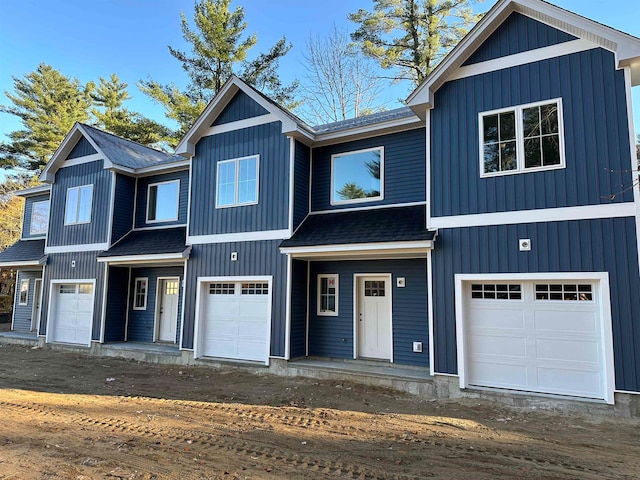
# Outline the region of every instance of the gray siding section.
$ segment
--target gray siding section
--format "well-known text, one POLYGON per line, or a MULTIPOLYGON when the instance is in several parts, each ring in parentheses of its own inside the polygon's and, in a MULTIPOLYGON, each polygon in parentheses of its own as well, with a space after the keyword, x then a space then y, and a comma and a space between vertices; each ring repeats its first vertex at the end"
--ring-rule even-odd
POLYGON ((296 141, 295 145, 294 172, 294 207, 293 230, 297 228, 307 215, 309 211, 310 163, 310 148, 301 143, 296 141))
POLYGON ((84 137, 82 137, 75 146, 72 150, 67 157, 67 159, 71 159, 96 154, 97 152, 93 147, 89 141, 84 137))
POLYGON ((133 223, 135 191, 135 178, 120 174, 116 174, 115 198, 111 243, 115 243, 132 229, 133 223))
POLYGON ((228 104, 219 116, 217 117, 212 126, 224 124, 244 119, 258 116, 270 113, 260 105, 250 98, 247 94, 242 91, 239 91, 228 104))
POLYGON ((434 298, 435 362, 436 372, 457 374, 455 325, 455 295, 454 274, 561 272, 609 272, 616 380, 616 389, 635 391, 640 390, 640 327, 636 321, 640 316, 640 280, 636 244, 635 219, 627 218, 544 223, 440 230, 433 255, 434 298), (532 252, 519 252, 518 238, 531 238, 532 252))
POLYGON ((632 181, 627 113, 623 70, 615 70, 613 54, 600 48, 583 52, 449 82, 436 93, 431 125, 432 153, 431 191, 432 216, 458 215, 633 201, 632 181), (479 112, 549 99, 562 97, 564 116, 564 132, 567 168, 540 172, 480 178, 478 116, 479 112))
POLYGON ((33 235, 30 233, 31 221, 32 209, 33 203, 49 200, 49 194, 44 194, 25 198, 23 219, 22 232, 22 238, 44 238, 46 234, 41 234, 33 235))
POLYGON ((463 65, 468 65, 501 57, 574 40, 577 38, 519 13, 514 11, 504 22, 469 58, 463 65))
POLYGON ((19 270, 18 272, 15 290, 14 306, 13 331, 29 332, 31 329, 34 301, 35 283, 35 279, 42 279, 42 271, 27 271, 19 270), (29 285, 27 305, 20 305, 19 302, 21 281, 28 279, 29 281, 29 285))
POLYGON ((425 201, 425 163, 426 149, 425 130, 421 128, 408 131, 313 149, 312 182, 312 210, 334 210, 342 208, 352 208, 357 206, 386 205, 410 202, 425 201), (384 199, 379 201, 331 206, 331 155, 346 152, 375 147, 384 146, 384 199))
POLYGON ((308 261, 292 260, 292 277, 291 286, 292 290, 291 303, 291 320, 290 343, 290 359, 306 356, 306 324, 307 302, 307 275, 308 261))
POLYGON ((333 262, 315 262, 311 264, 310 288, 309 355, 314 356, 353 359, 354 345, 354 273, 391 273, 394 363, 427 367, 429 363, 428 342, 427 280, 426 259, 406 260, 355 261, 333 262), (322 273, 339 275, 339 316, 317 316, 317 275, 322 273), (423 353, 412 353, 413 341, 423 342, 423 353), (405 277, 407 287, 401 288, 396 287, 396 277, 405 277))
POLYGON ((40 330, 41 335, 46 334, 47 321, 50 299, 51 280, 69 280, 70 284, 76 280, 95 279, 92 339, 99 342, 100 336, 105 265, 96 261, 97 252, 70 252, 72 253, 49 254, 44 277, 42 312, 40 330), (75 259, 75 268, 71 265, 75 259))
POLYGON ((56 174, 55 182, 52 186, 52 197, 50 211, 50 222, 48 242, 48 246, 58 246, 84 244, 101 243, 109 241, 108 230, 111 193, 112 172, 103 169, 103 161, 85 163, 59 169, 56 174), (83 186, 93 184, 91 222, 87 224, 72 225, 64 226, 64 220, 67 189, 71 187, 83 186))
POLYGON ((185 312, 185 326, 183 334, 183 348, 193 348, 194 323, 195 319, 195 305, 197 286, 197 277, 220 276, 257 276, 272 275, 272 319, 271 342, 271 355, 285 357, 286 315, 286 283, 287 265, 286 256, 279 252, 280 241, 275 241, 245 242, 205 245, 194 245, 188 262, 186 289, 189 294, 186 299, 185 312), (230 261, 231 252, 238 252, 238 261, 230 261))
POLYGON ((105 322, 105 332, 104 341, 109 342, 124 341, 125 337, 128 284, 129 268, 123 267, 109 267, 108 283, 107 304, 105 322))
POLYGON ((182 283, 184 275, 184 266, 172 266, 170 267, 157 267, 135 268, 131 270, 131 282, 129 302, 130 307, 127 337, 127 341, 154 342, 154 331, 157 297, 157 293, 158 277, 180 277, 180 282, 178 304, 178 320, 175 338, 175 342, 179 342, 180 338, 181 319, 182 311, 182 298, 183 294, 182 283), (134 300, 135 278, 146 277, 149 279, 148 287, 147 306, 145 310, 132 310, 134 300))
POLYGON ((216 234, 285 229, 288 228, 289 205, 289 141, 281 132, 280 121, 202 138, 196 146, 196 154, 192 161, 192 190, 190 228, 190 235, 216 234), (259 204, 216 209, 216 192, 217 162, 260 154, 259 167, 259 204))
POLYGON ((189 170, 184 170, 165 174, 138 178, 135 221, 137 228, 148 226, 158 226, 183 225, 187 223, 188 196, 189 184, 189 170), (179 201, 178 210, 178 220, 170 222, 155 222, 147 223, 146 219, 147 211, 147 205, 148 185, 155 183, 176 180, 180 181, 179 201))

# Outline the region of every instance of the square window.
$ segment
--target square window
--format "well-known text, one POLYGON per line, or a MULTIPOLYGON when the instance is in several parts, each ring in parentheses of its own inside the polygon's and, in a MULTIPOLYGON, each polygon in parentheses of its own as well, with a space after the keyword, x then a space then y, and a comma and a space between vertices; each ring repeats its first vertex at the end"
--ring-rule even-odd
POLYGON ((28 279, 24 279, 20 281, 19 301, 19 305, 27 305, 28 303, 28 296, 30 280, 28 279))
POLYGON ((33 235, 45 234, 47 233, 49 217, 49 201, 42 201, 38 202, 34 202, 31 207, 31 213, 30 234, 33 235))
POLYGON ((318 275, 318 295, 317 314, 321 316, 338 316, 338 274, 322 275, 318 275))
POLYGON ((85 186, 74 187, 67 189, 66 207, 65 214, 65 225, 70 225, 86 223, 90 223, 91 219, 93 185, 83 185, 85 186))
POLYGON ((180 185, 180 180, 173 180, 171 181, 151 184, 148 186, 147 205, 147 223, 173 221, 178 220, 179 195, 180 185))
POLYGON ((148 277, 135 278, 134 289, 134 299, 133 310, 146 310, 147 305, 148 283, 148 277))
POLYGON ((373 201, 383 199, 384 173, 384 147, 378 147, 369 149, 331 155, 331 205, 373 201))
POLYGON ((259 155, 217 162, 217 169, 216 198, 216 208, 228 207, 242 205, 249 205, 258 203, 259 167, 259 155))

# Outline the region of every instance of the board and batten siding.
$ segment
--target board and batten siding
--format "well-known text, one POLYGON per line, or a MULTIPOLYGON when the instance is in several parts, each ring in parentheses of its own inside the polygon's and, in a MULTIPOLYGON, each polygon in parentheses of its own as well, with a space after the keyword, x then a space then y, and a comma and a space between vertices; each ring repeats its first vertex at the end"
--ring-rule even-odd
POLYGON ((392 294, 393 350, 394 363, 425 367, 429 366, 428 340, 429 336, 427 298, 427 282, 426 259, 346 261, 312 262, 310 273, 309 300, 309 355, 313 356, 350 359, 354 356, 354 274, 391 274, 392 278, 389 286, 392 294), (338 316, 317 316, 317 274, 338 274, 339 297, 338 302, 338 316), (413 353, 413 342, 423 342, 423 353, 413 353), (405 277, 406 287, 396 287, 397 277, 405 277))
POLYGON ((273 122, 266 124, 204 137, 196 144, 196 153, 192 160, 192 175, 190 228, 189 235, 225 234, 284 229, 288 228, 289 208, 289 139, 281 133, 281 122, 273 122), (259 191, 257 204, 222 208, 216 208, 216 194, 217 162, 259 154, 259 191))
POLYGON ((185 313, 185 325, 183 333, 183 348, 192 349, 194 333, 196 301, 197 277, 244 276, 272 276, 271 356, 285 357, 286 315, 286 305, 287 261, 286 256, 279 252, 280 240, 228 243, 217 244, 193 245, 188 264, 185 290, 190 293, 186 296, 185 313), (238 257, 237 261, 230 261, 231 252, 237 252, 238 257))
POLYGON ((151 226, 157 227, 161 226, 184 225, 187 223, 188 196, 189 186, 189 170, 181 170, 181 171, 138 178, 135 221, 136 228, 151 226), (147 222, 148 192, 148 186, 155 183, 171 181, 174 180, 180 180, 178 215, 177 221, 155 222, 147 222))
POLYGON ((452 229, 439 229, 436 247, 433 252, 435 372, 457 374, 456 348, 455 289, 454 274, 531 273, 566 272, 609 272, 616 381, 616 389, 635 391, 640 390, 640 353, 637 348, 640 343, 640 327, 637 321, 640 316, 640 275, 637 256, 635 222, 633 217, 625 218, 492 226, 452 229), (528 252, 518 251, 520 238, 531 239, 532 250, 528 252))
POLYGON ((309 202, 310 148, 296 140, 295 145, 294 170, 294 190, 293 227, 294 231, 302 222, 309 212, 309 202))
POLYGON ((291 316, 290 339, 290 358, 295 359, 306 355, 306 326, 307 304, 307 278, 308 262, 300 260, 292 260, 291 299, 291 316))
POLYGON ((111 193, 112 172, 103 168, 103 161, 100 160, 62 168, 56 172, 55 181, 52 186, 51 197, 49 234, 47 242, 48 247, 84 244, 103 243, 109 241, 108 234, 111 193), (74 225, 64 225, 67 189, 85 185, 93 185, 91 216, 90 223, 74 225))
POLYGON ((577 39, 572 35, 561 31, 517 12, 513 12, 465 62, 465 66, 502 57, 562 43, 577 39))
POLYGON ((92 325, 92 341, 99 341, 100 337, 104 280, 105 264, 96 262, 96 257, 99 252, 71 252, 65 253, 49 254, 44 276, 43 289, 42 311, 39 335, 46 335, 47 319, 50 301, 51 280, 68 280, 68 283, 76 283, 76 280, 86 280, 95 279, 93 320, 92 325), (75 259, 75 266, 72 264, 75 259))
POLYGON ((129 274, 129 268, 125 267, 117 267, 109 266, 107 302, 105 321, 105 328, 104 341, 108 342, 125 341, 125 336, 127 305, 128 284, 129 274))
POLYGON ((629 138, 624 78, 624 71, 615 69, 613 54, 601 48, 448 82, 436 92, 431 124, 431 212, 433 217, 613 203, 633 201, 629 138), (562 97, 566 168, 480 178, 479 137, 479 112, 562 97))
POLYGON ((387 135, 322 147, 314 148, 312 152, 312 211, 333 210, 344 208, 362 207, 374 205, 390 205, 399 203, 418 202, 425 202, 425 157, 426 153, 424 128, 419 128, 402 132, 387 135), (384 200, 336 205, 331 206, 331 155, 336 154, 376 147, 384 146, 384 200))
POLYGON ((42 279, 42 270, 32 271, 19 270, 17 274, 14 302, 13 327, 13 331, 27 332, 31 331, 34 302, 35 284, 35 279, 42 279), (19 305, 20 287, 22 280, 29 280, 29 288, 28 292, 27 305, 19 305))
POLYGON ((76 144, 67 157, 67 159, 72 159, 90 155, 96 154, 97 152, 88 140, 83 136, 76 144))
POLYGON ((116 242, 132 230, 133 223, 135 192, 135 185, 136 179, 126 175, 116 174, 116 180, 112 234, 110 240, 112 244, 116 242))
POLYGON ((240 90, 236 94, 223 110, 213 123, 212 126, 220 125, 254 117, 264 115, 269 113, 266 109, 257 103, 247 94, 240 90))
POLYGON ((22 230, 22 238, 42 238, 46 236, 46 233, 32 235, 30 231, 31 223, 32 208, 34 203, 39 202, 45 201, 49 201, 49 193, 41 195, 27 197, 25 198, 23 219, 22 230))

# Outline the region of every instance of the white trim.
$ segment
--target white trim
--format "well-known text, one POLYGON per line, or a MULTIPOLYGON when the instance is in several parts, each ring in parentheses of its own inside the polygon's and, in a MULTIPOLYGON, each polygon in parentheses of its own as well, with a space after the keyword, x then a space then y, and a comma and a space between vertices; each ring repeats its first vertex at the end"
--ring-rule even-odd
POLYGON ((616 203, 566 207, 510 211, 478 214, 436 217, 431 217, 428 229, 455 228, 494 225, 536 223, 541 223, 557 221, 582 220, 608 218, 630 217, 635 215, 635 204, 631 202, 616 203))
MULTIPOLYGON (((166 342, 163 340, 159 340, 160 324, 160 314, 159 310, 163 307, 161 303, 165 294, 164 288, 161 288, 161 282, 169 280, 177 280, 178 284, 178 295, 180 298, 181 284, 179 276, 162 276, 160 277, 156 277, 156 295, 154 317, 154 332, 153 334, 154 342, 166 342)), ((173 339, 172 343, 176 343, 176 332, 173 332, 173 339)), ((179 318, 176 315, 176 324, 179 318)), ((146 306, 146 297, 145 299, 145 308, 146 306)), ((176 308, 179 306, 176 303, 176 308)))
MULTIPOLYGON (((41 306, 40 298, 36 299, 36 290, 37 290, 36 286, 40 283, 40 293, 39 297, 41 297, 42 289, 42 278, 34 278, 34 289, 31 320, 30 331, 36 331, 39 321, 39 315, 36 315, 37 311, 38 311, 37 306, 39 302, 41 306)), ((40 312, 43 309, 39 308, 40 312)))
POLYGON ((259 203, 260 165, 260 154, 256 154, 243 157, 236 158, 218 161, 216 165, 215 196, 215 208, 217 209, 237 207, 242 206, 255 205, 259 203), (256 194, 255 201, 241 203, 238 201, 239 189, 239 167, 240 161, 254 159, 256 160, 256 194), (234 162, 235 173, 234 178, 234 203, 221 205, 219 203, 219 183, 220 175, 219 168, 221 164, 231 163, 234 162))
POLYGON ((316 291, 316 316, 333 316, 337 317, 339 314, 339 274, 329 274, 324 273, 316 275, 316 282, 317 286, 316 291), (335 311, 321 311, 321 280, 324 278, 335 278, 335 311))
MULTIPOLYGON (((526 173, 559 169, 566 168, 564 133, 563 108, 562 98, 554 98, 541 101, 513 106, 488 111, 478 112, 478 118, 479 166, 480 178, 489 178, 498 176, 519 174, 526 173), (549 105, 555 103, 557 107, 558 136, 560 163, 558 164, 540 166, 527 168, 525 164, 526 160, 525 155, 523 123, 524 119, 523 114, 524 109, 549 105), (515 136, 516 150, 516 168, 513 170, 503 170, 495 172, 485 172, 484 157, 484 149, 485 145, 484 132, 484 118, 488 116, 498 115, 505 113, 514 113, 515 121, 515 136)), ((541 134, 531 138, 542 138, 544 134, 540 133, 541 134)), ((499 140, 497 144, 499 146, 501 142, 499 140)))
POLYGON ((32 260, 30 261, 24 261, 4 262, 0 262, 0 268, 2 268, 9 267, 7 268, 16 267, 21 267, 38 266, 42 266, 42 264, 38 261, 40 260, 32 260))
POLYGON ((414 249, 422 251, 426 256, 426 251, 433 247, 433 240, 425 240, 421 241, 397 242, 375 243, 341 244, 337 245, 302 246, 300 247, 280 247, 281 253, 294 254, 314 254, 344 252, 373 251, 380 251, 414 249))
POLYGON ((131 292, 132 268, 129 266, 128 271, 127 295, 125 322, 124 339, 125 343, 128 338, 129 314, 130 308, 131 292))
POLYGON ((173 224, 169 225, 159 225, 147 227, 138 227, 131 230, 134 231, 139 231, 158 230, 168 230, 174 228, 182 227, 186 227, 188 225, 184 224, 173 224))
POLYGON ((270 113, 258 116, 214 126, 209 128, 203 132, 202 137, 210 136, 219 134, 253 127, 279 121, 279 118, 275 115, 270 113))
POLYGON ((605 401, 610 404, 614 403, 615 376, 614 371, 613 337, 610 296, 609 291, 609 272, 546 272, 544 273, 514 273, 492 274, 455 274, 455 305, 457 358, 459 383, 461 389, 467 388, 466 365, 465 313, 463 293, 463 283, 475 281, 525 281, 548 280, 587 280, 598 282, 598 289, 600 296, 600 309, 603 361, 605 401))
POLYGON ((291 320, 292 311, 291 313, 292 291, 292 260, 291 256, 287 255, 287 267, 286 290, 285 320, 285 351, 284 360, 290 360, 290 347, 291 325, 291 320))
POLYGON ((430 375, 434 377, 435 371, 435 347, 434 334, 435 336, 434 327, 434 303, 433 274, 432 253, 430 250, 427 254, 427 279, 428 325, 429 338, 428 339, 429 357, 430 375))
POLYGON ((97 154, 92 154, 84 156, 79 157, 75 157, 71 159, 67 159, 60 165, 59 169, 67 167, 74 166, 95 161, 103 160, 103 156, 99 153, 95 153, 97 154))
POLYGON ((190 228, 191 214, 191 207, 192 185, 193 168, 192 163, 193 160, 191 156, 188 161, 189 161, 189 167, 188 174, 189 178, 188 185, 187 212, 186 227, 186 234, 188 237, 190 228))
POLYGON ((186 291, 187 278, 188 260, 184 260, 183 277, 181 282, 179 286, 182 293, 181 312, 181 317, 180 319, 181 323, 180 327, 179 348, 181 350, 183 350, 184 329, 185 313, 186 291))
POLYGON ((310 266, 311 262, 307 261, 306 289, 306 313, 305 336, 305 356, 309 357, 309 336, 310 314, 310 270, 311 270, 310 266))
POLYGON ((579 39, 550 46, 535 49, 469 65, 460 67, 446 79, 450 81, 523 65, 549 59, 594 49, 599 47, 594 43, 584 39, 579 39))
POLYGON ((106 243, 82 244, 73 245, 53 246, 49 246, 45 247, 45 254, 62 253, 76 252, 99 251, 103 251, 109 249, 109 243, 105 242, 106 243))
POLYGON ((44 296, 45 282, 44 284, 46 265, 43 265, 42 274, 41 280, 42 280, 40 296, 39 303, 40 301, 40 314, 38 319, 37 320, 36 330, 35 330, 37 335, 40 336, 40 329, 42 318, 43 304, 44 296))
POLYGON ((272 230, 219 234, 203 235, 187 236, 187 245, 223 243, 242 242, 268 240, 280 240, 289 238, 289 229, 284 229, 282 230, 272 230))
POLYGON ((331 155, 330 186, 330 205, 334 206, 341 205, 345 205, 358 203, 373 202, 384 200, 384 181, 385 159, 385 150, 384 146, 375 147, 337 153, 331 155), (353 155, 357 155, 375 151, 380 151, 380 191, 378 196, 344 200, 334 200, 334 169, 335 159, 338 157, 347 157, 353 155))
POLYGON ((138 204, 138 184, 139 180, 136 176, 135 180, 133 208, 132 223, 131 230, 135 230, 136 224, 137 202, 138 204))
POLYGON ((293 137, 289 137, 289 147, 290 151, 289 160, 289 197, 288 213, 289 211, 288 227, 291 235, 293 232, 294 202, 295 176, 295 140, 293 137))
POLYGON ((18 304, 20 306, 27 306, 28 304, 29 295, 31 283, 29 278, 25 278, 27 279, 21 279, 19 283, 19 287, 18 304), (26 282, 27 289, 26 290, 26 298, 23 304, 22 299, 22 285, 26 282))
POLYGON ((14 190, 13 195, 20 197, 34 196, 43 194, 50 193, 51 189, 51 185, 46 184, 44 185, 38 186, 15 191, 14 190))
POLYGON ((164 263, 179 260, 181 261, 188 257, 191 249, 187 247, 183 252, 158 254, 138 255, 129 255, 106 257, 100 257, 95 260, 99 263, 106 263, 114 265, 120 264, 131 263, 141 264, 150 263, 164 263))
POLYGON ((615 392, 614 393, 628 394, 631 395, 640 395, 640 391, 635 391, 621 390, 617 389, 613 391, 615 392))
POLYGON ((86 224, 90 224, 92 219, 93 196, 94 184, 85 184, 81 185, 67 188, 66 191, 65 201, 64 218, 64 226, 68 226, 86 224), (91 191, 89 210, 89 216, 88 220, 79 221, 80 208, 81 194, 81 190, 90 187, 90 193, 91 191), (69 205, 69 192, 73 190, 78 190, 78 195, 76 205, 75 217, 75 221, 71 222, 67 222, 67 212, 69 205))
POLYGON ((91 322, 89 334, 89 340, 87 346, 91 347, 94 317, 96 286, 96 279, 52 279, 49 284, 50 286, 50 290, 48 299, 47 318, 46 326, 45 343, 50 343, 50 334, 51 330, 50 326, 51 322, 52 312, 55 306, 55 298, 53 294, 55 285, 64 284, 72 284, 76 285, 81 284, 92 284, 92 295, 93 299, 91 317, 91 322))
POLYGON ((427 108, 425 115, 425 129, 426 133, 425 138, 426 145, 425 166, 426 188, 425 189, 425 201, 426 205, 425 212, 425 228, 429 229, 431 214, 431 204, 430 200, 431 196, 431 136, 430 128, 431 124, 431 110, 427 108))
POLYGON ((200 330, 201 316, 201 303, 205 300, 201 294, 205 283, 216 282, 239 282, 243 281, 256 282, 268 282, 269 287, 268 301, 269 317, 266 344, 266 356, 265 365, 269 366, 271 339, 271 335, 273 312, 273 275, 267 275, 265 276, 221 276, 197 277, 196 282, 195 324, 194 327, 194 358, 201 358, 201 334, 200 330))
POLYGON ((312 185, 313 169, 313 160, 314 154, 313 156, 314 149, 309 147, 309 174, 308 197, 308 204, 307 215, 310 215, 312 211, 312 191, 313 183, 312 185))
POLYGON ((115 172, 111 171, 112 177, 112 182, 110 194, 109 217, 107 242, 111 245, 112 239, 113 228, 115 208, 115 197, 117 176, 115 172))
POLYGON ((376 277, 385 277, 389 288, 385 287, 385 290, 389 292, 389 310, 390 332, 390 355, 389 362, 394 363, 393 323, 393 301, 392 297, 393 283, 393 278, 391 273, 354 273, 353 290, 353 330, 353 359, 359 359, 358 350, 358 327, 359 323, 358 320, 360 304, 360 297, 359 278, 376 277))
MULTIPOLYGON (((180 191, 181 185, 180 179, 172 179, 174 180, 161 181, 148 184, 147 188, 147 192, 145 214, 145 223, 148 224, 174 222, 178 220, 179 216, 180 191), (152 187, 156 186, 156 192, 159 192, 159 185, 167 185, 173 183, 177 183, 178 187, 176 197, 175 214, 174 218, 160 219, 149 220, 150 195, 150 191, 152 187)), ((157 215, 157 199, 156 201, 156 217, 157 215)), ((158 193, 156 193, 156 200, 158 197, 158 193)))
POLYGON ((416 115, 406 117, 357 127, 348 129, 343 129, 328 133, 315 135, 314 147, 319 147, 331 144, 336 144, 353 141, 360 139, 373 137, 385 134, 396 133, 423 127, 421 119, 416 115))
POLYGON ((631 71, 630 67, 625 67, 624 71, 627 112, 629 134, 630 158, 631 163, 630 168, 633 193, 634 197, 635 213, 636 241, 639 266, 640 269, 640 179, 638 169, 638 165, 640 159, 637 159, 634 119, 633 111, 631 71))
MULTIPOLYGON (((109 266, 105 264, 104 282, 103 286, 102 303, 101 308, 102 306, 101 318, 99 343, 104 343, 105 332, 106 328, 106 308, 108 293, 109 270, 109 266)), ((95 296, 94 299, 95 302, 95 296)))
POLYGON ((46 234, 40 234, 37 236, 26 237, 22 237, 18 240, 23 241, 42 240, 45 240, 46 236, 46 234))
MULTIPOLYGON (((189 159, 182 160, 168 163, 164 163, 157 165, 152 165, 145 167, 134 169, 132 173, 134 173, 139 176, 142 177, 153 175, 159 173, 173 173, 171 172, 186 170, 189 165, 189 159)), ((119 169, 124 168, 116 165, 114 168, 119 169)))
MULTIPOLYGON (((133 303, 132 310, 137 311, 146 311, 147 307, 149 288, 149 277, 135 277, 133 285, 134 285, 133 303), (138 282, 145 282, 144 301, 142 306, 136 306, 137 298, 141 292, 138 292, 138 282)), ((154 337, 155 339, 155 332, 154 337)))
POLYGON ((50 212, 50 200, 48 199, 46 200, 36 201, 31 203, 31 210, 30 225, 29 232, 30 236, 39 235, 43 237, 47 235, 49 224, 50 212), (47 225, 45 231, 35 232, 33 230, 33 212, 34 208, 37 204, 41 204, 45 203, 49 206, 49 209, 47 215, 47 225))
POLYGON ((401 203, 385 205, 376 205, 357 207, 341 208, 337 209, 325 210, 313 211, 309 213, 309 215, 328 214, 333 214, 345 212, 363 211, 370 210, 397 208, 415 206, 426 205, 427 202, 423 201, 413 202, 401 203))

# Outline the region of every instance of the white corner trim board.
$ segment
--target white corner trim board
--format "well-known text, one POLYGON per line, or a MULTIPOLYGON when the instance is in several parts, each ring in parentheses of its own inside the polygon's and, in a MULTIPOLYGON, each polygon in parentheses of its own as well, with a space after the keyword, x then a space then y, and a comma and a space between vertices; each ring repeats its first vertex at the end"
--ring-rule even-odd
POLYGON ((75 245, 53 246, 49 246, 45 247, 45 254, 63 253, 76 252, 103 251, 109 249, 109 243, 105 242, 106 243, 82 244, 75 245))
POLYGON ((255 231, 253 232, 243 232, 224 234, 198 235, 190 236, 187 237, 187 245, 240 242, 268 240, 279 240, 289 238, 290 234, 289 229, 283 229, 281 230, 255 231))

